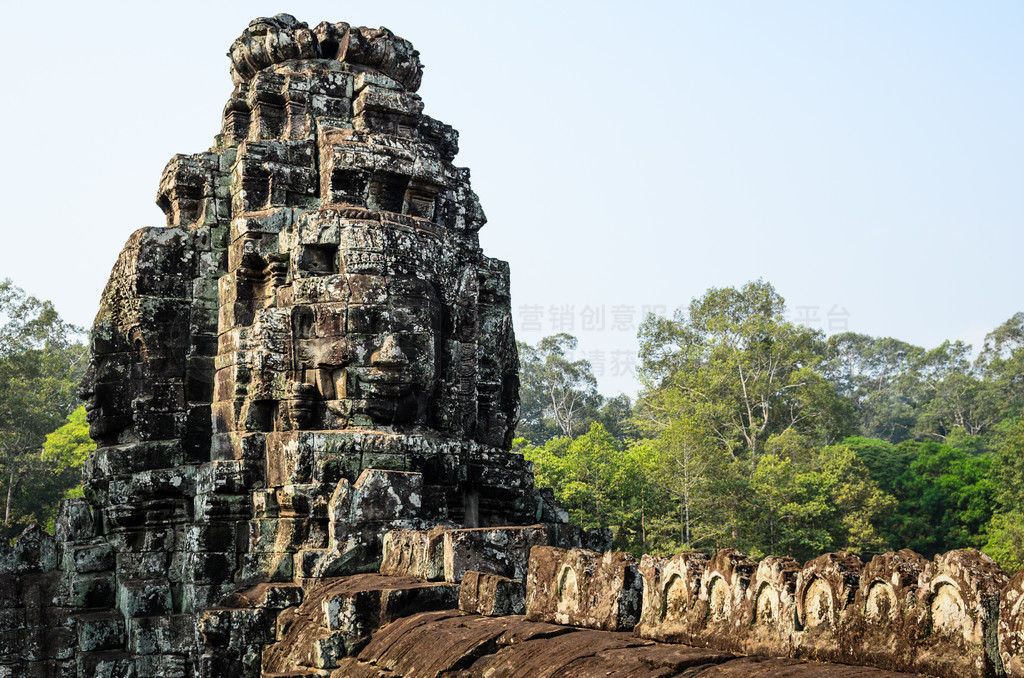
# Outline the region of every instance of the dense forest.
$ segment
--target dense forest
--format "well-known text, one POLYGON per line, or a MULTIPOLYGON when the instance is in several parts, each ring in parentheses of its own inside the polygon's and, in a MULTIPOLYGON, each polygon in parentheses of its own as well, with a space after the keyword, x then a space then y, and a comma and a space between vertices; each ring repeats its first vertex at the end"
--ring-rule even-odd
POLYGON ((82 342, 83 330, 62 320, 51 303, 28 295, 9 280, 0 281, 0 437, 0 500, 2 504, 2 537, 9 539, 19 533, 27 523, 39 522, 51 530, 60 499, 81 495, 81 466, 94 446, 89 437, 85 411, 76 395, 77 387, 86 367, 89 349, 82 342))
MULTIPOLYGON (((785 302, 769 283, 757 281, 740 288, 712 289, 673 318, 649 316, 640 328, 639 397, 601 397, 589 362, 572 359, 577 340, 565 333, 545 338, 535 346, 520 344, 522 415, 514 448, 533 462, 539 484, 550 486, 578 525, 611 529, 617 549, 667 554, 687 549, 738 548, 755 557, 771 553, 805 559, 840 548, 863 555, 907 547, 928 555, 964 546, 983 549, 1011 572, 1024 567, 1024 313, 1018 313, 990 333, 978 352, 962 342, 948 342, 929 350, 897 340, 846 333, 829 336, 785 319, 785 302)), ((84 410, 74 395, 87 361, 82 329, 63 322, 49 302, 37 300, 7 280, 0 282, 0 493, 3 503, 3 537, 10 538, 33 520, 52 526, 59 499, 81 494, 81 466, 93 447, 84 410)))
POLYGON ((971 345, 949 341, 929 350, 895 339, 846 333, 829 336, 785 319, 785 302, 770 284, 759 280, 740 288, 712 289, 672 318, 649 316, 640 328, 640 391, 634 404, 626 397, 602 398, 589 363, 571 357, 577 341, 565 333, 545 338, 535 346, 520 344, 522 417, 515 448, 533 462, 539 483, 550 486, 580 526, 611 528, 617 549, 668 554, 682 550, 734 547, 754 556, 776 554, 805 559, 830 550, 849 550, 863 556, 906 547, 927 555, 957 548, 981 548, 1011 572, 1024 566, 1024 313, 1018 313, 990 333, 975 357, 971 345))

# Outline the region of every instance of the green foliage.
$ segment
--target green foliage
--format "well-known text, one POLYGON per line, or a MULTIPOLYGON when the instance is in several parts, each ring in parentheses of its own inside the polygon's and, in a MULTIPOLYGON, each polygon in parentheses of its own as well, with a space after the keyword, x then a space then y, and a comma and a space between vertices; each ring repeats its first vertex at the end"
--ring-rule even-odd
POLYGON ((647 541, 647 523, 652 507, 659 500, 651 481, 656 465, 656 455, 649 444, 626 445, 616 439, 599 423, 593 423, 588 432, 574 439, 565 437, 553 439, 541 446, 519 443, 519 449, 529 461, 533 462, 536 479, 539 485, 553 487, 557 500, 568 510, 571 521, 585 528, 612 528, 617 547, 643 552, 647 541))
POLYGON ((975 456, 946 444, 931 442, 905 441, 896 447, 897 451, 912 458, 908 468, 895 482, 896 494, 899 504, 888 526, 890 543, 915 550, 927 556, 951 549, 979 546, 982 529, 992 516, 995 486, 989 476, 991 460, 988 456, 975 456))
POLYGON ((1015 573, 1024 568, 1024 511, 1019 509, 1014 511, 995 513, 986 528, 984 552, 993 558, 999 565, 1010 573, 1015 573))
POLYGON ((8 535, 16 532, 20 525, 46 517, 39 498, 47 485, 46 476, 51 472, 53 464, 42 459, 40 451, 47 434, 57 428, 78 405, 75 391, 84 369, 86 346, 73 340, 80 329, 63 322, 51 304, 27 295, 7 279, 0 283, 0 372, 0 497, 4 501, 3 528, 8 535))
POLYGON ((83 496, 82 479, 82 467, 89 454, 97 447, 89 436, 89 427, 84 406, 81 406, 66 418, 66 423, 47 435, 38 458, 32 460, 33 472, 25 475, 20 494, 21 510, 23 514, 42 524, 47 530, 52 530, 60 500, 83 496))
POLYGON ((769 283, 757 281, 740 288, 711 289, 702 298, 691 301, 688 317, 678 312, 673 319, 650 316, 640 328, 641 383, 643 387, 638 405, 640 419, 647 433, 656 434, 670 421, 683 415, 702 430, 702 435, 733 460, 746 459, 750 475, 755 472, 765 439, 790 429, 830 442, 848 432, 850 424, 848 408, 820 374, 815 371, 823 350, 821 333, 784 320, 785 302, 769 283))
POLYGON ((594 419, 601 404, 601 397, 597 391, 597 381, 592 372, 590 362, 583 360, 571 360, 569 356, 577 347, 577 338, 563 333, 543 338, 535 348, 519 341, 521 418, 516 434, 538 443, 562 436, 572 436, 586 430, 594 419))
POLYGON ((863 435, 896 443, 911 437, 916 424, 921 388, 913 370, 925 353, 924 349, 892 338, 879 338, 848 332, 829 337, 822 366, 822 373, 838 392, 852 407, 863 435))
POLYGON ((758 280, 739 288, 712 289, 672 319, 649 316, 640 329, 641 393, 635 407, 626 398, 604 400, 594 394, 587 364, 567 358, 576 341, 564 334, 523 349, 524 433, 542 445, 518 444, 536 464, 539 482, 553 487, 577 524, 613 528, 619 547, 665 554, 685 549, 737 547, 753 555, 778 554, 806 558, 839 548, 866 555, 890 549, 911 548, 928 555, 956 548, 984 546, 1005 568, 1016 569, 1024 560, 1024 325, 1021 312, 989 334, 977 360, 963 342, 946 342, 930 351, 898 340, 847 333, 831 337, 786 321, 784 299, 769 284, 758 280), (571 427, 565 426, 554 384, 560 384, 574 407, 571 427))
POLYGON ((840 444, 818 448, 791 433, 771 439, 750 483, 751 504, 748 523, 751 527, 748 550, 759 555, 782 553, 806 560, 826 551, 841 550, 865 553, 884 549, 885 543, 876 526, 897 503, 869 477, 865 465, 850 447, 840 444))
POLYGON ((996 510, 985 530, 985 551, 1007 570, 1013 572, 1024 568, 1024 499, 1024 419, 1007 419, 1002 428, 1002 443, 993 457, 991 478, 994 486, 996 510))

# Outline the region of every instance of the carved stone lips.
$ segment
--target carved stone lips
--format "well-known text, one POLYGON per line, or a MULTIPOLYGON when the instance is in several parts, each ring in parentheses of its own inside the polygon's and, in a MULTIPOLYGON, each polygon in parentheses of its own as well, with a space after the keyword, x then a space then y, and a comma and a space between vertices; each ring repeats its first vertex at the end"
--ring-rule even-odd
POLYGON ((380 397, 397 398, 405 395, 410 392, 416 383, 410 379, 408 375, 398 371, 384 370, 375 368, 359 374, 360 385, 366 394, 380 397))

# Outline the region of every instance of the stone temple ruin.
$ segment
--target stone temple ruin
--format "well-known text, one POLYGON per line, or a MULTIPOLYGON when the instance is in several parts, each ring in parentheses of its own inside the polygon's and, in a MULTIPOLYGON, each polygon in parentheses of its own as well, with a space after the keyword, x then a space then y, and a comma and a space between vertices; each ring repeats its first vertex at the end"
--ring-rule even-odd
POLYGON ((212 149, 174 157, 162 175, 157 199, 168 225, 134 232, 115 264, 91 336, 92 359, 82 390, 97 448, 84 471, 88 498, 63 503, 54 537, 33 526, 0 554, 0 676, 67 677, 448 676, 897 676, 899 671, 947 677, 1024 676, 1024 572, 1011 579, 977 551, 957 551, 929 560, 906 550, 863 562, 848 553, 828 554, 804 564, 776 556, 755 562, 732 550, 640 559, 607 550, 607 536, 573 528, 548 492, 534 488, 530 465, 509 449, 518 414, 518 366, 510 313, 508 266, 481 253, 477 235, 485 220, 465 169, 453 165, 459 138, 451 127, 422 114, 420 57, 410 43, 388 32, 334 23, 308 24, 282 15, 254 20, 230 48, 233 89, 212 149))

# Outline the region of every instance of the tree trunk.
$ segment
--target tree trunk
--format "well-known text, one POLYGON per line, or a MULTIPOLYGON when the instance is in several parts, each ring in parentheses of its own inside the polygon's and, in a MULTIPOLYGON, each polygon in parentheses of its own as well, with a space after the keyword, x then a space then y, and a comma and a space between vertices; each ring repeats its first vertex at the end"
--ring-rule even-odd
POLYGON ((4 523, 4 527, 9 527, 10 523, 10 514, 15 482, 15 473, 12 467, 9 477, 8 489, 6 499, 4 523))

